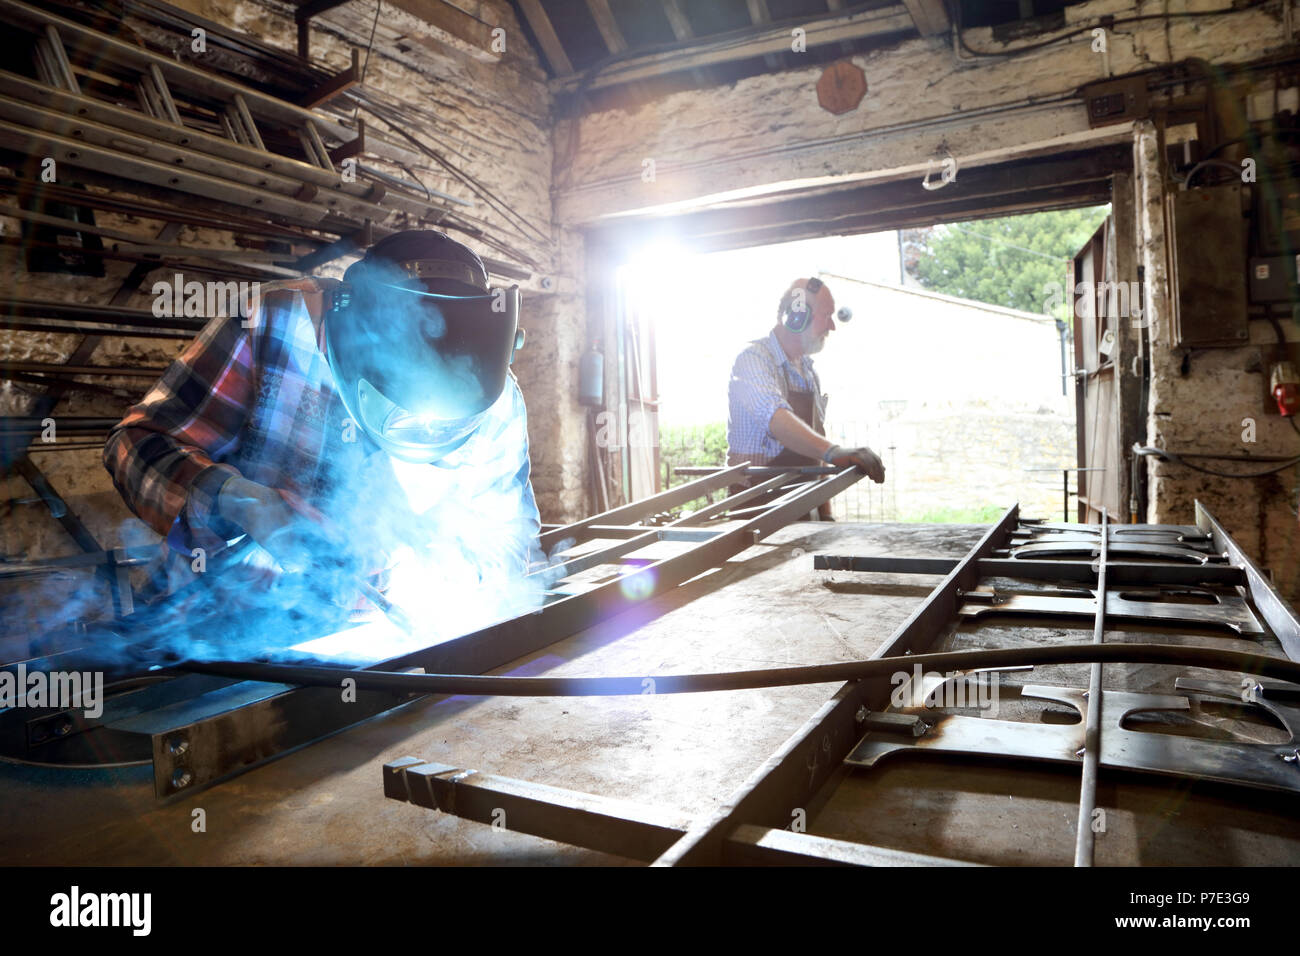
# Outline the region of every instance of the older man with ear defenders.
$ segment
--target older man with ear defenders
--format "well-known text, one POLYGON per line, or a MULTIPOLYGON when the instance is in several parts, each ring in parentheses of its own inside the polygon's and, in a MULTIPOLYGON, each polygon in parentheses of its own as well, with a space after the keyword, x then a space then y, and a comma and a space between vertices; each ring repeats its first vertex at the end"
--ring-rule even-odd
MULTIPOLYGON (((823 394, 811 357, 823 348, 827 335, 834 330, 835 301, 829 289, 816 277, 793 282, 780 301, 776 326, 767 337, 751 342, 735 361, 729 385, 728 465, 747 461, 757 466, 858 465, 876 483, 884 482, 885 470, 880 458, 869 447, 842 448, 825 437, 824 426, 827 396, 823 394)), ((841 309, 840 318, 845 322, 852 313, 841 309)))

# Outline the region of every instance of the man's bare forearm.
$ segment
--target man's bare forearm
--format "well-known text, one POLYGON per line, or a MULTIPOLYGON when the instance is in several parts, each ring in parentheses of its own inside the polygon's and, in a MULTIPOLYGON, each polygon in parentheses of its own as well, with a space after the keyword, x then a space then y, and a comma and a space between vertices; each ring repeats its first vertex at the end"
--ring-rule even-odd
POLYGON ((784 447, 811 458, 820 460, 833 443, 825 437, 818 434, 789 410, 782 408, 774 413, 769 424, 769 433, 784 447))

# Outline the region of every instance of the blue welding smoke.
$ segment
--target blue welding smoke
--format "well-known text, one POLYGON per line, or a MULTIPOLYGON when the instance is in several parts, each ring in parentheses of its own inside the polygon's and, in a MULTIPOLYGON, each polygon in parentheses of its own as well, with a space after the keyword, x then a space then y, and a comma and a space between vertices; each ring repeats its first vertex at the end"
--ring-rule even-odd
MULTIPOLYGON (((307 551, 307 560, 286 572, 283 560, 247 537, 210 556, 199 569, 173 546, 168 594, 119 621, 98 628, 92 640, 99 652, 137 666, 190 659, 316 660, 359 664, 372 663, 464 634, 539 607, 553 578, 538 544, 539 520, 530 483, 525 408, 518 385, 508 372, 499 397, 489 404, 475 355, 448 348, 449 330, 418 296, 403 292, 345 342, 350 355, 371 350, 389 363, 374 378, 387 394, 399 395, 444 447, 433 464, 399 460, 370 441, 339 394, 341 380, 323 362, 294 370, 308 378, 315 369, 321 405, 314 435, 271 453, 265 440, 240 439, 222 459, 249 480, 288 492, 301 517, 294 541, 307 551), (366 600, 366 586, 378 588, 401 612, 407 627, 398 626, 366 600)), ((317 332, 300 299, 294 309, 268 321, 293 323, 283 336, 287 341, 313 341, 317 332)), ((266 420, 269 411, 254 407, 249 421, 266 420)), ((317 401, 304 387, 302 401, 317 401)))

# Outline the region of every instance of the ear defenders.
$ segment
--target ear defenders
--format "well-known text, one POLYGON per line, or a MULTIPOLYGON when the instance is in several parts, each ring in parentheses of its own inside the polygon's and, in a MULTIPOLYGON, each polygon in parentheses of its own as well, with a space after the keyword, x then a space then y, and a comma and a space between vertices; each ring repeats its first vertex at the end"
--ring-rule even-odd
POLYGON ((813 312, 811 301, 824 286, 820 279, 814 277, 807 280, 806 288, 791 287, 781 299, 778 313, 779 319, 791 332, 799 333, 806 329, 811 320, 813 312))
MULTIPOLYGON (((798 333, 806 329, 812 319, 812 310, 810 297, 815 297, 825 284, 815 276, 807 280, 806 286, 803 290, 806 294, 802 297, 802 308, 796 309, 793 305, 798 288, 792 288, 786 292, 781 301, 778 314, 779 321, 792 332, 798 333)), ((842 307, 837 310, 835 317, 839 322, 848 323, 852 318, 852 310, 847 307, 842 307)))

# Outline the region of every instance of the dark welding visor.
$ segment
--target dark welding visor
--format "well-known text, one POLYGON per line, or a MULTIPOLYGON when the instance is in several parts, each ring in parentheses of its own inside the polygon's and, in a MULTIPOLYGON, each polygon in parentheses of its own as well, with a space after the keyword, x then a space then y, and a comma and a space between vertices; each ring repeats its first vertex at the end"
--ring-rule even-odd
POLYGON ((326 323, 326 352, 346 409, 366 434, 388 453, 401 460, 419 463, 434 462, 464 444, 501 394, 517 342, 520 297, 518 288, 494 289, 478 295, 458 296, 425 291, 419 279, 387 281, 372 279, 351 289, 349 302, 333 311, 326 323))

